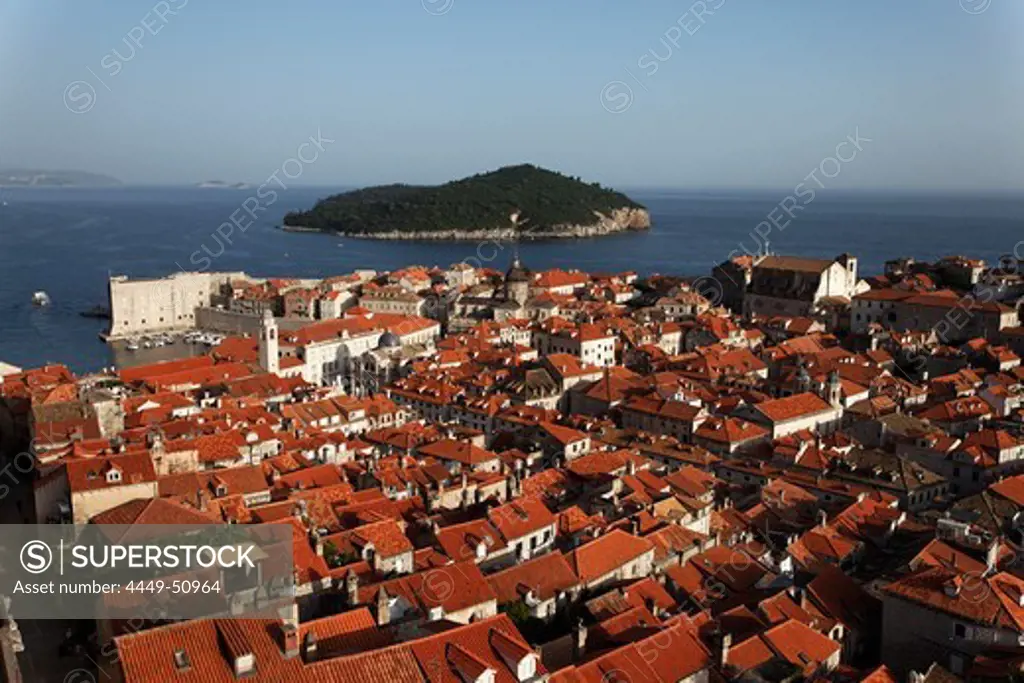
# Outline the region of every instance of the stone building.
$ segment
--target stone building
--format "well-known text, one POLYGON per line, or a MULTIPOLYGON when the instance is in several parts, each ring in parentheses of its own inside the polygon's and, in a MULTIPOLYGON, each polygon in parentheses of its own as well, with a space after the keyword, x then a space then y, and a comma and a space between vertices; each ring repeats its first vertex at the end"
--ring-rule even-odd
POLYGON ((858 284, 857 259, 849 254, 843 254, 830 261, 786 256, 766 255, 755 261, 749 286, 744 297, 743 307, 745 315, 780 316, 808 316, 814 314, 825 299, 844 299, 848 301, 861 289, 867 289, 867 285, 858 284))

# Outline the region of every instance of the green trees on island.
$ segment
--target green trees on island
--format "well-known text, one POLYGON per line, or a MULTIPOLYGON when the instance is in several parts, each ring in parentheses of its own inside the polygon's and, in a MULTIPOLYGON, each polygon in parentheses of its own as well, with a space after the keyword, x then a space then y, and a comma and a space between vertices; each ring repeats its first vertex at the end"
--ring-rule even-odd
POLYGON ((606 214, 615 209, 643 207, 623 194, 552 171, 527 164, 507 167, 437 186, 392 185, 372 187, 336 195, 320 200, 311 210, 290 213, 284 217, 284 225, 317 230, 347 233, 458 231, 505 229, 513 227, 511 215, 518 212, 518 228, 524 232, 540 229, 550 230, 562 225, 586 225, 594 223, 596 211, 606 214))

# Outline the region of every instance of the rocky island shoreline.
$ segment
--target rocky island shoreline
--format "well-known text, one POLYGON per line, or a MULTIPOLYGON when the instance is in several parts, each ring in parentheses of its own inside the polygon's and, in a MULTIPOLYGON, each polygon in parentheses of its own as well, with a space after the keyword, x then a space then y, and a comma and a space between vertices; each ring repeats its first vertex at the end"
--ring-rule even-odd
MULTIPOLYGON (((567 239, 583 239, 633 231, 650 230, 651 222, 649 213, 646 209, 630 208, 621 208, 605 214, 595 211, 595 222, 591 224, 557 225, 549 229, 523 230, 512 227, 473 230, 409 231, 392 230, 385 232, 348 232, 340 230, 334 232, 338 237, 378 240, 397 240, 468 241, 487 240, 502 241, 517 240, 521 241, 567 239)), ((323 232, 315 228, 285 225, 280 228, 286 232, 306 233, 323 232)))

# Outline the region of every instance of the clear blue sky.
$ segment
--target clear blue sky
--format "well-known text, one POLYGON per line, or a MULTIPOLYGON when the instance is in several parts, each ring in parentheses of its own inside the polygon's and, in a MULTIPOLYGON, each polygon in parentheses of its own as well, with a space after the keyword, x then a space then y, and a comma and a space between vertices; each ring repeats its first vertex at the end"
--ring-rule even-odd
POLYGON ((148 0, 4 0, 0 16, 0 166, 71 168, 108 173, 134 183, 189 183, 210 178, 253 182, 265 179, 319 127, 334 143, 302 173, 303 185, 438 181, 525 160, 614 185, 695 188, 791 188, 857 128, 872 141, 834 182, 847 188, 1020 189, 1024 171, 1024 3, 1019 0, 961 0, 979 14, 966 13, 957 0, 705 0, 718 10, 701 25, 689 14, 690 0, 377 0, 371 1, 167 0, 163 7, 148 0), (622 113, 608 113, 626 100, 601 95, 613 80, 632 87, 632 105, 622 113), (146 33, 131 57, 131 36, 145 20, 157 34, 146 33), (153 11, 169 7, 179 11, 160 20, 153 11))

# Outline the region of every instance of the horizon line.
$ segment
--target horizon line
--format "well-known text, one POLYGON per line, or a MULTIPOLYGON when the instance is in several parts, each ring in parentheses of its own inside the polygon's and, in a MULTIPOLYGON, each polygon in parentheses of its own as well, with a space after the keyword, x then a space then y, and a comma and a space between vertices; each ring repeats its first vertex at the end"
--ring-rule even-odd
MULTIPOLYGON (((1018 196, 1024 198, 1024 188, 983 188, 939 187, 935 188, 886 186, 877 187, 830 188, 827 194, 864 194, 918 196, 932 196, 944 194, 965 197, 1018 196)), ((184 189, 207 190, 214 192, 241 192, 259 187, 261 183, 241 181, 247 188, 216 187, 210 188, 200 187, 198 182, 176 181, 172 182, 134 182, 111 185, 0 185, 0 190, 105 190, 128 189, 184 189)), ((763 186, 728 186, 710 187, 659 185, 606 185, 602 183, 605 187, 620 191, 664 192, 698 194, 754 194, 791 193, 794 188, 763 186)), ((344 191, 381 186, 373 183, 354 184, 346 183, 310 183, 291 185, 289 189, 329 189, 344 191)), ((401 183, 416 186, 429 187, 433 184, 401 183)))

